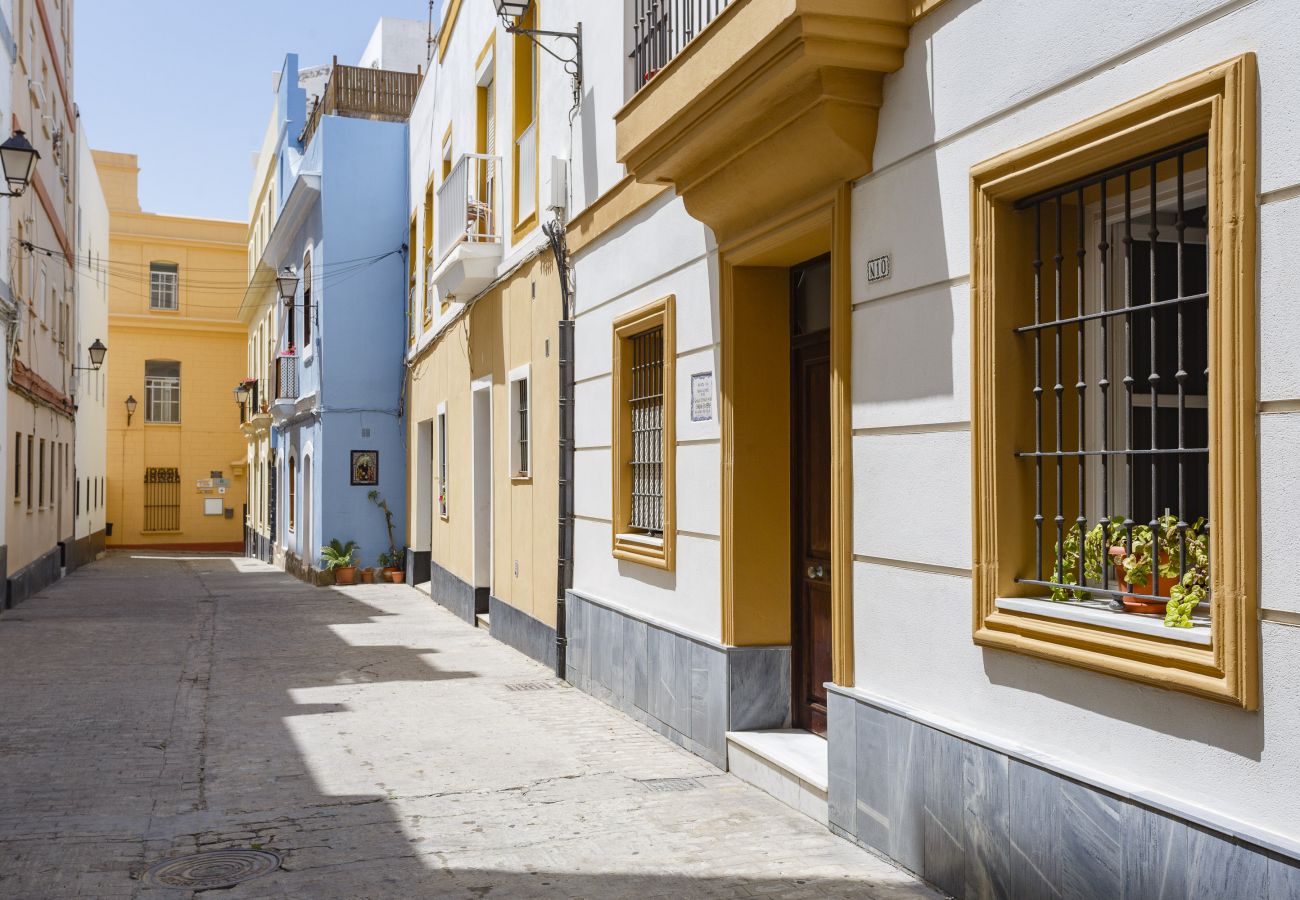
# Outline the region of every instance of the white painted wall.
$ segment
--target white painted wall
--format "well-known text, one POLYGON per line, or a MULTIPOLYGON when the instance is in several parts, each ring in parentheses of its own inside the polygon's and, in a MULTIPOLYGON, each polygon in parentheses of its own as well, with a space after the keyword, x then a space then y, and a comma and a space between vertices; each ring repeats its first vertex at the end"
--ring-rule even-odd
POLYGON ((428 21, 383 16, 379 20, 357 64, 362 67, 373 67, 393 71, 415 72, 417 68, 427 69, 426 61, 428 54, 428 21))
MULTIPOLYGON (((10 36, 0 51, 0 97, 8 101, 12 98, 12 73, 16 60, 16 46, 9 42, 17 39, 14 33, 13 0, 0 0, 0 16, 3 20, 4 32, 10 36)), ((10 227, 11 211, 9 198, 0 198, 0 277, 6 286, 5 295, 12 295, 12 276, 10 262, 10 227)), ((5 435, 5 440, 0 441, 0 472, 9 473, 13 470, 10 455, 13 451, 8 424, 8 401, 0 403, 0 435, 5 435)), ((0 298, 0 325, 6 325, 17 316, 17 304, 0 298)), ((0 515, 0 548, 7 545, 7 516, 0 515)), ((4 483, 12 487, 10 480, 12 475, 6 474, 4 483)), ((4 359, 4 364, 7 378, 8 360, 4 359)))
MULTIPOLYGON (((79 260, 76 270, 76 331, 74 365, 89 366, 88 348, 96 339, 108 343, 109 214, 83 122, 77 132, 77 211, 76 254, 79 260)), ((108 371, 114 362, 111 346, 100 371, 77 371, 73 382, 77 405, 74 461, 78 501, 75 507, 74 538, 80 538, 102 531, 105 526, 105 501, 108 371)))
POLYGON ((914 27, 904 69, 887 79, 873 173, 856 185, 853 210, 855 567, 855 634, 857 687, 1098 774, 1103 781, 1138 783, 1179 801, 1300 839, 1300 706, 1300 627, 1263 620, 1263 704, 1256 713, 1008 652, 980 649, 971 641, 969 364, 969 171, 976 163, 1247 50, 1258 54, 1260 77, 1260 476, 1263 608, 1298 613, 1291 537, 1300 507, 1295 461, 1300 445, 1300 325, 1294 312, 1300 272, 1294 249, 1300 226, 1300 59, 1294 47, 1295 4, 1289 0, 1160 2, 1156 0, 1098 0, 1062 16, 1061 5, 1028 0, 952 0, 914 27), (865 260, 887 253, 893 256, 892 278, 868 285, 865 260))

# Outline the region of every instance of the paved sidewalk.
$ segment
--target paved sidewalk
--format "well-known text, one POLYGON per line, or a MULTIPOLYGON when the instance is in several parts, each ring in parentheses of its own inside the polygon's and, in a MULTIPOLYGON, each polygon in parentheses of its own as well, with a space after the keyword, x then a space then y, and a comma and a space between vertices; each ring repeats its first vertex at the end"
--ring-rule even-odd
POLYGON ((112 554, 0 617, 0 898, 187 897, 191 892, 153 887, 140 878, 154 861, 207 849, 258 846, 284 855, 281 870, 220 893, 224 898, 591 897, 815 897, 916 898, 937 896, 905 874, 557 679, 547 670, 463 623, 408 586, 314 589, 254 560, 112 554))

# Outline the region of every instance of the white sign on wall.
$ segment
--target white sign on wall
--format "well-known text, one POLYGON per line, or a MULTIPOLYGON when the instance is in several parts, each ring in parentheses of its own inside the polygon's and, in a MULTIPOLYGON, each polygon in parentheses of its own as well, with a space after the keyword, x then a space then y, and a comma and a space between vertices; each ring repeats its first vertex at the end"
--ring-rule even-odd
POLYGON ((713 417, 713 372, 708 372, 694 373, 691 377, 691 422, 697 422, 711 421, 713 417))
POLYGON ((867 279, 868 283, 874 282, 889 278, 891 273, 891 259, 889 255, 883 255, 867 261, 867 279))

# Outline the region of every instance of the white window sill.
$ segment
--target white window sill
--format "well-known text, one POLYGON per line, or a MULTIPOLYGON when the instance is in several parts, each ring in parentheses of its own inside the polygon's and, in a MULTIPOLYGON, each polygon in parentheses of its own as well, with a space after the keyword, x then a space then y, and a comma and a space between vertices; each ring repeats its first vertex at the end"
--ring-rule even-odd
POLYGON ((1194 644, 1209 646, 1211 642, 1211 629, 1208 621, 1198 616, 1193 618, 1194 625, 1190 628, 1165 627, 1162 617, 1153 615, 1113 612, 1099 602, 1075 601, 1058 602, 1029 598, 997 598, 996 607, 1001 610, 1024 613, 1065 620, 1194 644))
POLYGON ((616 535, 617 541, 638 544, 650 547, 662 549, 664 544, 662 538, 639 533, 620 533, 616 535))

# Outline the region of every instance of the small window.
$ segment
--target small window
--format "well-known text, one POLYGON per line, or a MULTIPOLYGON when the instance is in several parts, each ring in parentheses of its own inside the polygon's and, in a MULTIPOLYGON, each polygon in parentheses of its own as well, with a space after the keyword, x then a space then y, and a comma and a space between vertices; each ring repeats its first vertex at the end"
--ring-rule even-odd
POLYGON ((37 509, 45 509, 46 503, 47 462, 46 439, 40 439, 38 461, 39 468, 38 477, 38 498, 37 509))
POLYGON ((22 476, 23 472, 22 459, 23 436, 20 432, 15 434, 14 455, 14 477, 12 493, 15 502, 20 502, 22 495, 22 476))
POLYGON ((288 528, 291 533, 295 530, 296 520, 296 461, 294 457, 290 456, 288 464, 287 506, 288 516, 288 528))
POLYGON ((511 454, 511 475, 515 478, 528 478, 531 470, 530 443, 531 432, 530 409, 530 367, 526 365, 512 371, 508 377, 509 395, 511 454))
POLYGON ((615 467, 614 530, 614 556, 669 569, 673 566, 675 499, 675 354, 674 297, 668 297, 614 320, 614 382, 615 416, 613 458, 615 467))
POLYGON ((178 310, 178 266, 172 263, 154 262, 150 264, 150 308, 156 310, 178 310))
POLYGON ((304 349, 310 348, 312 339, 312 320, 313 316, 312 295, 313 288, 312 283, 312 256, 310 252, 304 255, 303 269, 303 287, 302 318, 303 322, 302 333, 302 340, 304 349))
POLYGON ((175 361, 149 360, 145 365, 146 423, 180 423, 180 363, 175 361))
POLYGON ((144 532, 173 532, 180 531, 180 481, 179 470, 174 468, 151 467, 146 469, 144 483, 144 532))
POLYGON ((440 405, 437 417, 438 435, 439 507, 440 516, 444 519, 448 518, 449 512, 447 433, 447 416, 444 405, 440 405))

